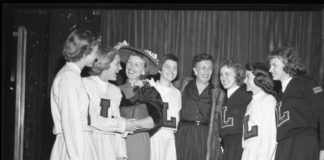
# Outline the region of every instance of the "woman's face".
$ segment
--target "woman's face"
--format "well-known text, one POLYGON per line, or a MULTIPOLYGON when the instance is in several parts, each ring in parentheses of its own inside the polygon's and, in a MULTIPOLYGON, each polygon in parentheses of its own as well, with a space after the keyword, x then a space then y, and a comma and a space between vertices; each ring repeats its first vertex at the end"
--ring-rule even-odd
POLYGON ((166 81, 170 82, 176 78, 178 70, 178 66, 177 62, 169 59, 170 60, 166 60, 162 66, 160 79, 162 79, 166 81))
POLYGON ((92 67, 94 63, 96 58, 97 58, 98 54, 98 50, 99 46, 95 45, 97 46, 95 46, 92 48, 92 52, 84 57, 85 61, 85 66, 90 67, 92 67))
POLYGON ((283 70, 284 66, 284 64, 281 59, 280 59, 277 57, 270 59, 270 67, 269 72, 271 73, 274 80, 278 80, 283 81, 288 77, 289 77, 289 74, 287 73, 283 70))
POLYGON ((234 68, 226 66, 223 66, 220 70, 220 80, 222 84, 225 89, 229 89, 233 87, 237 86, 236 80, 235 75, 236 77, 235 73, 234 68))
POLYGON ((104 70, 101 74, 102 78, 106 81, 110 80, 114 81, 117 80, 117 75, 118 73, 122 68, 120 64, 120 58, 118 54, 117 54, 112 62, 110 63, 110 67, 106 70, 104 70))
POLYGON ((141 57, 133 55, 130 55, 126 64, 126 74, 128 78, 129 79, 133 79, 137 80, 140 79, 140 76, 145 74, 145 61, 141 57))
POLYGON ((193 67, 194 72, 197 77, 197 79, 196 80, 202 83, 208 83, 211 77, 213 69, 213 64, 211 60, 203 60, 199 62, 198 62, 194 68, 193 67))
POLYGON ((246 83, 247 91, 252 91, 257 87, 254 82, 255 75, 253 75, 252 71, 246 71, 246 76, 244 80, 245 85, 246 83))

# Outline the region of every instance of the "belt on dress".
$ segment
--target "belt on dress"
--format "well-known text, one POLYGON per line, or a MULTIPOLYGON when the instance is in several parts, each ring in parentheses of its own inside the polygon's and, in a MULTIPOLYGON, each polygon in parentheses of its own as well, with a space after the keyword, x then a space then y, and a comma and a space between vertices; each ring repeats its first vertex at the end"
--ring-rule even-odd
POLYGON ((196 121, 182 120, 179 122, 190 124, 199 126, 200 125, 206 125, 206 127, 209 123, 208 122, 196 121))

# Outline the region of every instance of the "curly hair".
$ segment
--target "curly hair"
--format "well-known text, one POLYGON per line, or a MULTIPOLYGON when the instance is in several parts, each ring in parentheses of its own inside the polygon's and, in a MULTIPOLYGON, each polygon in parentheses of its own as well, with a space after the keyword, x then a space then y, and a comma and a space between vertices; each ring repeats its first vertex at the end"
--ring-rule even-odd
POLYGON ((269 63, 271 59, 276 58, 277 58, 282 61, 284 65, 283 70, 287 73, 292 77, 303 75, 307 72, 306 71, 303 64, 301 59, 297 53, 296 49, 289 47, 281 47, 272 51, 268 57, 268 59, 269 63))
POLYGON ((178 63, 178 58, 173 54, 171 53, 170 53, 163 55, 160 59, 160 60, 158 64, 159 70, 162 70, 162 67, 164 63, 168 60, 170 60, 175 61, 178 65, 179 61, 178 63))
POLYGON ((256 85, 256 86, 260 87, 263 91, 267 93, 275 96, 276 95, 276 91, 274 89, 274 83, 270 73, 268 72, 269 68, 263 63, 256 62, 254 63, 250 63, 246 64, 246 69, 247 71, 251 71, 254 76, 255 76, 254 81, 254 82, 256 85))
POLYGON ((192 63, 192 67, 196 67, 196 65, 197 63, 202 61, 205 60, 211 60, 209 61, 213 62, 213 59, 211 55, 204 53, 200 53, 202 54, 195 55, 193 58, 192 63))
POLYGON ((104 70, 108 70, 110 67, 111 62, 115 59, 116 55, 118 55, 119 51, 112 48, 107 48, 105 49, 100 49, 98 54, 97 59, 92 68, 91 67, 90 75, 100 75, 104 70))
POLYGON ((89 55, 92 51, 93 48, 100 45, 100 41, 92 32, 88 30, 76 29, 77 30, 73 30, 68 36, 64 44, 63 51, 63 55, 66 61, 69 61, 74 62, 78 61, 85 55, 89 55))
POLYGON ((241 63, 236 59, 228 59, 230 60, 225 60, 225 61, 221 63, 220 67, 219 67, 220 69, 225 66, 229 68, 233 68, 235 74, 235 78, 237 85, 242 86, 240 85, 244 84, 243 82, 245 78, 245 70, 241 63))

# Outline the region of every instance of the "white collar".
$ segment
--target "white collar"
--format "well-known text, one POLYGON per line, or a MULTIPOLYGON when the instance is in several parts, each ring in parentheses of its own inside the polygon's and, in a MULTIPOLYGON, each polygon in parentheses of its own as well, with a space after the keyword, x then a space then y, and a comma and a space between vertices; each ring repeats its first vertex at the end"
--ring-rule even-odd
POLYGON ((108 87, 109 83, 110 82, 106 82, 99 78, 99 76, 92 76, 96 82, 97 81, 99 84, 100 82, 100 85, 104 87, 108 87))
POLYGON ((256 94, 254 94, 252 95, 252 99, 255 99, 253 100, 257 99, 263 95, 267 94, 262 90, 256 94))
POLYGON ((283 82, 282 83, 282 92, 284 92, 285 91, 288 84, 292 79, 292 77, 289 77, 288 79, 283 82))
POLYGON ((162 89, 167 92, 173 87, 173 86, 172 82, 169 87, 167 86, 162 85, 160 82, 161 81, 157 81, 156 83, 155 81, 155 87, 158 87, 162 89))
POLYGON ((80 75, 81 71, 81 70, 75 63, 71 62, 66 62, 66 64, 77 70, 77 71, 80 75))
POLYGON ((228 89, 227 92, 227 98, 229 98, 239 87, 240 86, 235 86, 233 87, 228 89))

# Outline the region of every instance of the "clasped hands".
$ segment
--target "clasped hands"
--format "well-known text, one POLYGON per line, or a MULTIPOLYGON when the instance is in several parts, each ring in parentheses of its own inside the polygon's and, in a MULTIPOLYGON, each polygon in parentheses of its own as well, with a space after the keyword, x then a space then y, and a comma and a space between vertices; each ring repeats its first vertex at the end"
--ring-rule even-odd
POLYGON ((130 133, 132 134, 137 130, 141 128, 139 124, 137 123, 137 119, 133 118, 135 119, 126 119, 126 128, 125 130, 130 133))

